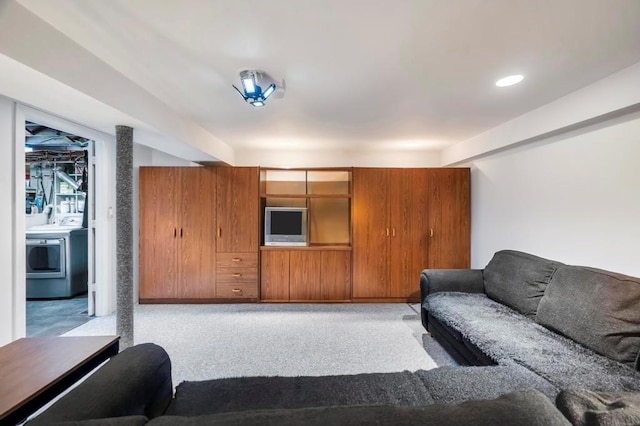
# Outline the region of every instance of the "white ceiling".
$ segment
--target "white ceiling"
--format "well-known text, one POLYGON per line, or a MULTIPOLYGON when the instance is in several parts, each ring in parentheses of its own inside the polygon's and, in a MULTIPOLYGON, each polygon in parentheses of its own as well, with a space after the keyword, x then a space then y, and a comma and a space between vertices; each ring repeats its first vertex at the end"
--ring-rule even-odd
POLYGON ((195 121, 232 147, 274 149, 439 149, 467 139, 640 61, 640 1, 632 0, 199 0, 19 0, 20 3, 183 115, 195 121), (239 83, 238 72, 243 69, 261 69, 286 82, 286 95, 281 99, 270 99, 265 107, 259 110, 245 103, 230 85, 239 83), (494 87, 497 78, 516 73, 525 74, 524 83, 508 88, 494 87))

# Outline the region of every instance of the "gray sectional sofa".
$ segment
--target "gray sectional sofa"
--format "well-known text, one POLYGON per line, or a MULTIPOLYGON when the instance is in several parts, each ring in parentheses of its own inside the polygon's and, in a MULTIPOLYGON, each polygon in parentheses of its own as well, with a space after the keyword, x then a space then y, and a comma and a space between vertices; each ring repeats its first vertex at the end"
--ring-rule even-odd
MULTIPOLYGON (((501 395, 505 391, 514 390, 514 385, 493 388, 494 394, 457 394, 459 383, 442 375, 429 376, 429 371, 314 377, 248 377, 181 383, 172 398, 171 363, 165 351, 157 345, 143 344, 127 349, 114 357, 83 382, 31 421, 27 426, 104 426, 145 425, 152 426, 175 425, 367 425, 473 425, 570 426, 569 422, 546 396, 533 389, 514 391, 501 395), (491 396, 495 398, 466 401, 478 396, 491 396)), ((481 369, 474 378, 496 383, 510 373, 506 369, 496 377, 481 369)), ((529 386, 524 382, 518 385, 524 389, 529 386)))
POLYGON ((496 253, 484 270, 424 270, 421 275, 422 313, 423 326, 462 364, 478 365, 521 366, 548 384, 541 391, 549 393, 549 385, 557 389, 578 388, 605 392, 640 391, 640 279, 593 268, 567 265, 517 251, 505 250, 496 253))
POLYGON ((423 299, 422 318, 424 325, 462 363, 474 366, 442 367, 427 371, 316 377, 247 377, 180 383, 173 394, 170 358, 160 346, 143 344, 124 350, 32 421, 29 426, 51 425, 86 426, 130 425, 369 425, 640 425, 640 279, 594 269, 570 266, 516 251, 498 252, 484 270, 423 270, 420 280, 423 299))

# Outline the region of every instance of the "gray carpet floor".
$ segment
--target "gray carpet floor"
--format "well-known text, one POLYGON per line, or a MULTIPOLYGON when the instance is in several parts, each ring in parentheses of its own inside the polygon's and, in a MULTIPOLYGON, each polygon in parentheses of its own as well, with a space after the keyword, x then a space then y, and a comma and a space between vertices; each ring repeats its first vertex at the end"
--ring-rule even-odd
MULTIPOLYGON (((185 380, 191 381, 231 377, 270 376, 313 376, 427 370, 443 365, 454 365, 453 361, 435 341, 429 337, 421 326, 418 305, 402 304, 228 304, 222 305, 136 305, 134 319, 135 343, 153 342, 165 348, 172 359, 174 386, 185 380)), ((65 334, 74 336, 115 334, 115 315, 97 318, 65 334)))
POLYGON ((88 303, 86 294, 69 299, 51 300, 27 300, 26 305, 26 333, 28 337, 58 336, 75 328, 87 322, 92 318, 88 316, 87 309, 88 303))

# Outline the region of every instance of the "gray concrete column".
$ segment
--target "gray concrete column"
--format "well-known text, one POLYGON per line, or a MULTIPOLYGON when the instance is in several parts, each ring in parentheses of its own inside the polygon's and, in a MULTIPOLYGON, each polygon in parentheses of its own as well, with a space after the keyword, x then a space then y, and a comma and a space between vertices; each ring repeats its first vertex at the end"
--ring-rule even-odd
POLYGON ((133 157, 133 128, 127 126, 117 125, 116 130, 116 229, 117 259, 117 306, 116 329, 121 338, 120 343, 121 350, 134 345, 133 280, 133 157))

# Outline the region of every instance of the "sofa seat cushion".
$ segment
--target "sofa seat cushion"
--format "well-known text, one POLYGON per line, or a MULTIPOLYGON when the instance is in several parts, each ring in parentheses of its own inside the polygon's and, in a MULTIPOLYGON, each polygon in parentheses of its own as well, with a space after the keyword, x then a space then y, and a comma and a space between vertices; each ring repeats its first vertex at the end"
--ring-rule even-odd
POLYGON ((352 425, 437 426, 445 425, 454 426, 474 425, 479 426, 499 425, 506 426, 571 426, 564 417, 545 396, 534 390, 529 390, 505 395, 493 400, 471 401, 456 405, 432 405, 407 407, 391 405, 365 406, 350 406, 247 411, 192 417, 162 416, 150 421, 148 426, 187 426, 210 425, 266 426, 271 425, 277 426, 298 425, 312 426, 339 425, 352 425))
POLYGON ((574 266, 561 266, 552 279, 544 296, 541 300, 538 311, 537 322, 552 329, 589 348, 600 354, 624 363, 637 369, 637 361, 640 348, 640 279, 593 268, 574 266))
POLYGON ((483 272, 485 292, 490 298, 510 307, 530 318, 535 318, 539 303, 551 279, 561 263, 542 258, 526 253, 510 250, 503 250, 495 253, 483 272))
POLYGON ((600 355, 550 330, 509 308, 480 294, 444 292, 430 295, 426 298, 429 313, 440 322, 459 331, 464 338, 468 340, 500 365, 519 364, 531 370, 559 388, 577 387, 605 391, 640 391, 640 373, 625 365, 600 355))
POLYGON ((445 366, 430 370, 420 370, 416 372, 433 398, 436 403, 454 404, 470 400, 493 399, 511 392, 533 388, 541 392, 548 397, 550 401, 554 401, 559 391, 549 382, 521 365, 514 364, 506 366, 469 367, 445 366))
POLYGON ((174 399, 165 413, 171 415, 188 416, 237 411, 269 409, 283 409, 328 406, 386 404, 413 406, 433 403, 433 400, 419 378, 414 374, 406 371, 394 373, 380 373, 315 377, 309 376, 287 377, 243 377, 191 382, 183 382, 177 386, 174 399))

